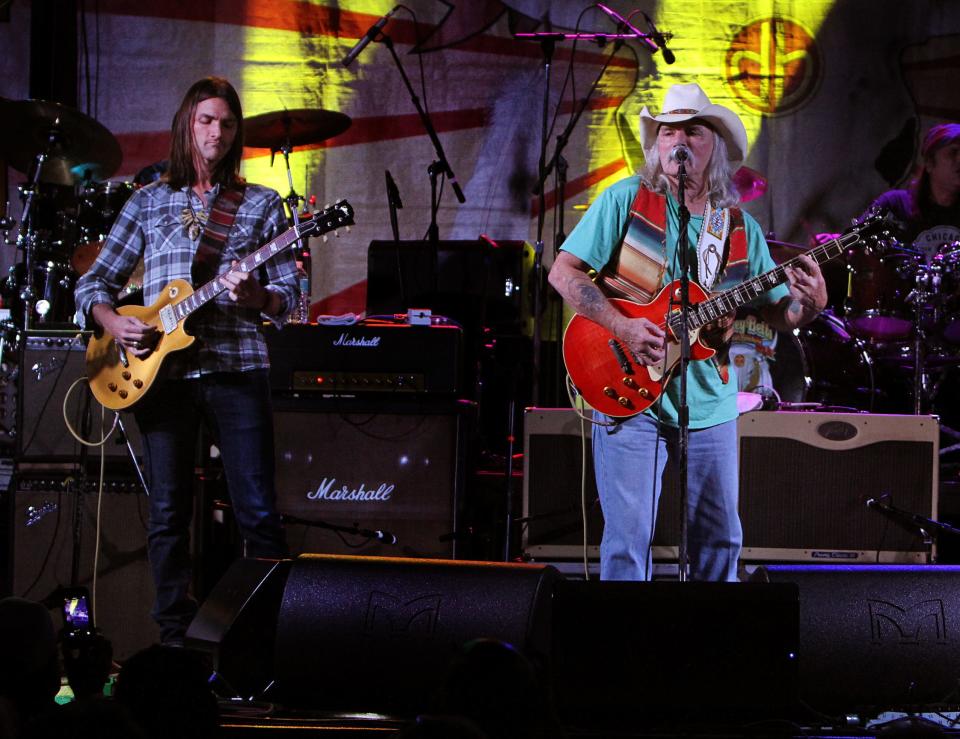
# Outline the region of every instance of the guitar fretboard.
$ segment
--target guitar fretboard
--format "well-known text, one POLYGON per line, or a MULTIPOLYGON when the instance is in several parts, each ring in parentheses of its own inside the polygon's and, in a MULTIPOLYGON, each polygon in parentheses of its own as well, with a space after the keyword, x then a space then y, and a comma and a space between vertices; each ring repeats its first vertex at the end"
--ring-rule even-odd
POLYGON ((245 257, 225 273, 206 283, 184 299, 170 306, 177 323, 182 322, 194 312, 228 289, 221 279, 227 274, 253 271, 298 240, 315 233, 324 234, 339 227, 353 225, 353 210, 347 201, 341 200, 333 206, 300 223, 245 257))
MULTIPOLYGON (((710 322, 730 313, 775 287, 787 281, 787 268, 800 265, 800 255, 789 260, 769 271, 751 279, 706 300, 691 306, 687 326, 689 331, 695 330, 710 322)), ((848 248, 862 239, 859 232, 852 232, 805 252, 803 256, 809 256, 819 264, 823 263, 839 256, 848 248)), ((671 329, 676 336, 682 326, 680 313, 676 312, 670 316, 669 321, 671 329)))
MULTIPOLYGON (((253 271, 313 229, 303 230, 291 229, 275 239, 245 257, 241 260, 225 274, 253 271)), ((185 299, 173 305, 174 312, 178 321, 182 321, 201 307, 214 299, 227 289, 222 280, 223 274, 217 277, 203 285, 185 299)))

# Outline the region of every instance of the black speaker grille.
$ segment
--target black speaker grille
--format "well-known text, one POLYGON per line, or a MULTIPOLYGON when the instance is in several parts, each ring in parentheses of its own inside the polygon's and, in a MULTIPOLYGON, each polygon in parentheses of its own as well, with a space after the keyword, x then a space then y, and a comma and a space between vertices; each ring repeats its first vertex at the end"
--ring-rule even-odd
MULTIPOLYGON (((535 434, 528 437, 526 453, 530 456, 527 486, 529 498, 528 509, 531 519, 527 524, 527 545, 559 545, 582 546, 581 482, 583 469, 581 440, 579 436, 556 434, 535 434)), ((588 542, 592 545, 598 544, 602 533, 603 521, 593 469, 591 444, 588 427, 586 442, 586 494, 589 526, 588 542)))
POLYGON ((278 508, 283 513, 314 522, 389 532, 397 538, 396 545, 360 536, 339 534, 319 526, 288 525, 288 542, 293 552, 348 553, 383 556, 454 557, 457 499, 463 473, 461 452, 461 417, 453 411, 445 413, 364 413, 305 408, 287 411, 288 402, 274 412, 278 508))
POLYGON ((897 507, 925 516, 931 515, 933 476, 931 443, 916 441, 881 441, 850 450, 827 449, 780 437, 743 437, 740 449, 741 514, 744 528, 744 540, 754 547, 801 548, 895 551, 921 551, 925 546, 918 535, 867 507, 866 500, 889 494, 888 502, 897 507))

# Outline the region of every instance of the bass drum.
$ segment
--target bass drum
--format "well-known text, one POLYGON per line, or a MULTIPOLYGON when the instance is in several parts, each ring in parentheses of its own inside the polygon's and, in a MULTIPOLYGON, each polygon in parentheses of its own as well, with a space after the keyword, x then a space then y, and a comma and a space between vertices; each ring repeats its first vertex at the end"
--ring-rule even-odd
POLYGON ((730 350, 730 362, 737 374, 738 388, 741 393, 754 393, 762 396, 764 409, 799 407, 820 408, 836 408, 872 411, 879 393, 875 381, 873 361, 866 344, 849 333, 841 320, 826 312, 806 326, 794 332, 777 332, 753 312, 744 312, 736 319, 730 350))

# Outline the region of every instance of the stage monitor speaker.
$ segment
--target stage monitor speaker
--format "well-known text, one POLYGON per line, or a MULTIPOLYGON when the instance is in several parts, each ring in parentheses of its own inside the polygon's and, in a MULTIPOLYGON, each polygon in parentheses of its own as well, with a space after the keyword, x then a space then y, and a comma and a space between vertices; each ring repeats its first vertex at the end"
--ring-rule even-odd
MULTIPOLYGON (((763 411, 745 414, 739 418, 740 513, 744 531, 744 561, 878 562, 923 563, 929 558, 922 536, 867 507, 866 502, 871 497, 923 516, 935 518, 938 477, 938 425, 935 417, 763 411)), ((540 560, 582 557, 581 500, 581 424, 573 409, 527 409, 524 420, 525 449, 524 516, 528 518, 523 549, 540 560)), ((675 475, 667 470, 654 544, 654 559, 675 559, 679 525, 675 475)), ((590 556, 597 557, 602 530, 602 514, 597 496, 590 445, 591 426, 586 422, 587 498, 590 556)))
POLYGON ((260 697, 273 681, 275 640, 278 612, 292 560, 241 559, 234 562, 205 599, 186 634, 189 646, 212 654, 217 677, 217 689, 227 697, 260 697))
MULTIPOLYGON (((92 588, 98 495, 71 490, 71 480, 62 477, 40 486, 39 480, 17 477, 18 489, 13 493, 11 529, 13 541, 12 594, 38 601, 55 601, 58 588, 71 585, 74 555, 78 556, 78 585, 92 588), (80 526, 79 548, 74 552, 74 526, 80 526)), ((146 526, 148 503, 143 492, 105 492, 100 507, 101 535, 95 603, 95 624, 113 644, 114 658, 122 660, 157 641, 158 632, 150 616, 154 593, 146 552, 146 526)))
POLYGON ((367 407, 358 400, 321 401, 303 398, 275 398, 274 413, 278 507, 282 514, 315 524, 287 523, 287 538, 292 552, 417 557, 451 558, 457 555, 457 521, 465 477, 467 430, 472 405, 456 402, 391 404, 383 399, 367 407), (378 534, 374 537, 334 530, 324 525, 348 529, 355 526, 378 534))
POLYGON ((669 719, 672 730, 688 718, 767 714, 779 717, 797 702, 798 588, 790 584, 645 582, 565 582, 559 583, 555 589, 553 625, 553 669, 556 703, 568 725, 593 731, 599 726, 638 726, 654 731, 657 719, 669 719))
MULTIPOLYGON (((113 414, 108 411, 101 422, 101 410, 83 382, 70 389, 74 382, 85 375, 85 345, 78 333, 28 335, 23 370, 24 402, 21 458, 31 460, 74 461, 83 449, 66 428, 63 416, 64 401, 70 391, 67 413, 72 425, 92 440, 100 439, 112 424, 113 414)), ((5 403, 4 424, 8 433, 14 428, 16 387, 11 381, 3 390, 5 403)), ((103 446, 107 457, 127 459, 129 455, 118 428, 103 446)), ((124 413, 123 420, 136 455, 141 455, 142 444, 136 423, 131 413, 124 413)), ((99 456, 99 449, 89 449, 90 456, 99 456)))
POLYGON ((276 648, 277 699, 284 704, 334 710, 409 714, 424 711, 435 689, 439 688, 452 660, 465 643, 482 637, 503 640, 531 657, 541 659, 549 656, 552 589, 561 576, 552 566, 307 555, 295 561, 288 576, 277 623, 276 648))
POLYGON ((859 566, 825 565, 773 565, 758 569, 754 577, 777 583, 795 583, 799 588, 800 615, 799 672, 801 698, 814 709, 833 714, 852 712, 863 706, 891 710, 956 703, 960 644, 957 635, 960 624, 960 567, 891 565, 859 566))

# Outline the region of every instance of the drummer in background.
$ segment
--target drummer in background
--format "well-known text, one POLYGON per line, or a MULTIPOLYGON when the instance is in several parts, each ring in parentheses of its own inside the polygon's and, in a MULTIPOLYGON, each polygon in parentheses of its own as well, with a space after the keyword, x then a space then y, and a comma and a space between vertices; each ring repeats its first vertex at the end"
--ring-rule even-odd
MULTIPOLYGON (((921 147, 921 161, 918 173, 905 189, 894 189, 881 194, 871 205, 869 211, 875 208, 884 208, 892 212, 904 227, 903 239, 905 244, 914 246, 926 253, 934 252, 942 245, 960 241, 960 123, 948 123, 932 127, 925 137, 921 147)), ((821 244, 837 237, 837 234, 816 234, 815 241, 821 244)))

